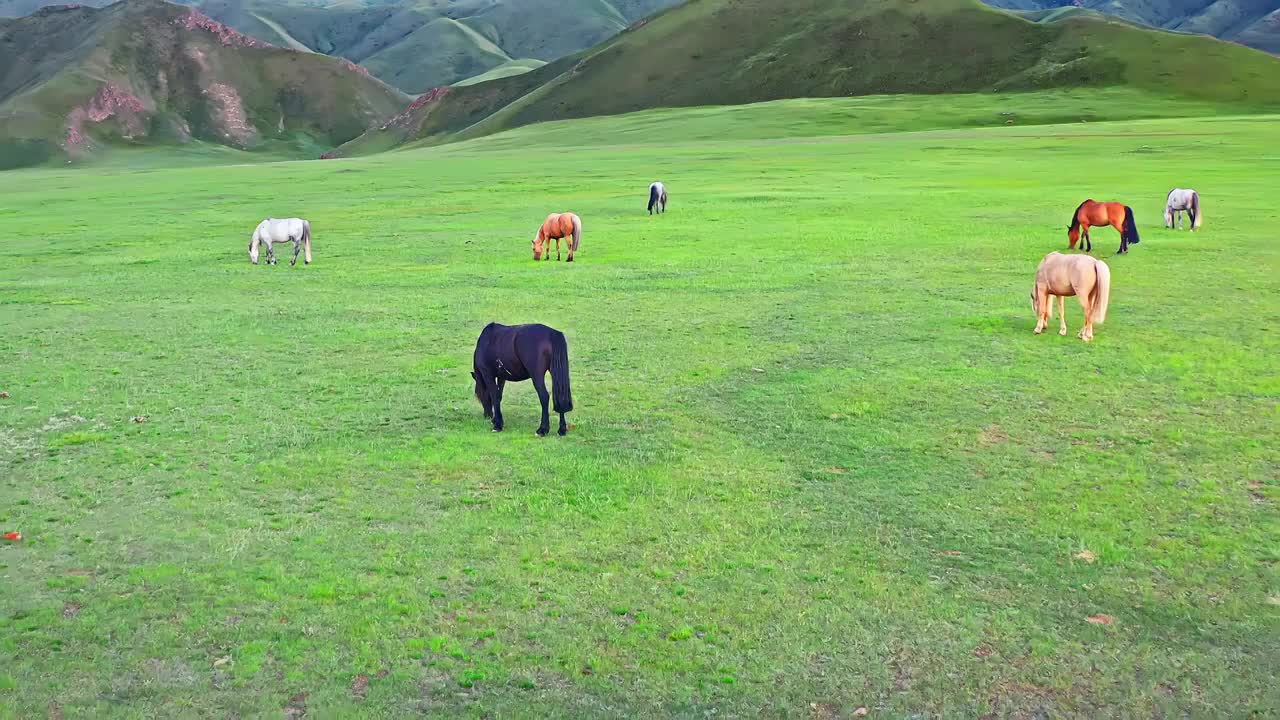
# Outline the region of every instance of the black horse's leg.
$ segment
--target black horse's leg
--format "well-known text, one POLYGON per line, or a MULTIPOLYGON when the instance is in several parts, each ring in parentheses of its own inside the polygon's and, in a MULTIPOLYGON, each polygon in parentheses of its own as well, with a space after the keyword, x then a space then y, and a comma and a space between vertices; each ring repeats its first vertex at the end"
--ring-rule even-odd
POLYGON ((531 379, 539 398, 541 405, 541 420, 540 425, 536 431, 538 436, 545 436, 549 430, 549 413, 548 406, 550 397, 545 382, 545 375, 546 369, 541 372, 533 372, 531 379))
POLYGON ((562 436, 566 435, 568 429, 564 413, 559 413, 559 421, 558 434, 562 436))
POLYGON ((493 411, 493 424, 495 432, 501 432, 504 428, 504 421, 501 411, 501 404, 503 392, 505 385, 505 380, 495 378, 493 385, 492 399, 493 411))

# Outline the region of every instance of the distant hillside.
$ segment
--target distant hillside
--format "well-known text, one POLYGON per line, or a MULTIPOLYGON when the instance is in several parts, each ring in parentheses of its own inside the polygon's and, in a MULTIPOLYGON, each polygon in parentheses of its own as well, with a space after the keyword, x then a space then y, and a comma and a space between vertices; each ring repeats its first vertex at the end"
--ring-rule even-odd
POLYGON ((1038 11, 1032 19, 1053 21, 1064 17, 1063 13, 1049 12, 1063 8, 1084 8, 1154 27, 1191 33, 1208 34, 1280 55, 1280 0, 985 0, 991 5, 1011 10, 1038 11))
POLYGON ((0 21, 0 168, 34 164, 60 157, 83 159, 108 146, 187 142, 193 139, 242 148, 270 147, 312 154, 351 139, 398 112, 409 99, 347 61, 272 47, 212 20, 193 9, 154 0, 128 0, 106 8, 47 8, 24 18, 0 21))
MULTIPOLYGON (((501 66, 516 67, 531 60, 550 61, 588 48, 612 36, 639 19, 680 0, 372 0, 358 3, 336 0, 180 0, 197 7, 207 15, 253 37, 276 45, 343 57, 367 67, 373 75, 405 91, 417 93, 473 77, 501 66)), ((0 16, 22 16, 46 4, 51 0, 0 0, 0 16)), ((105 5, 107 0, 87 0, 90 5, 105 5)))
POLYGON ((658 107, 748 103, 782 98, 1025 90, 1073 87, 1123 86, 1190 99, 1280 109, 1280 61, 1263 53, 1208 38, 1151 31, 1090 16, 1041 25, 983 5, 976 0, 814 0, 690 0, 597 47, 524 74, 464 87, 446 88, 419 99, 409 110, 336 151, 339 155, 375 152, 423 138, 439 141, 478 135, 547 120, 616 114, 658 107))

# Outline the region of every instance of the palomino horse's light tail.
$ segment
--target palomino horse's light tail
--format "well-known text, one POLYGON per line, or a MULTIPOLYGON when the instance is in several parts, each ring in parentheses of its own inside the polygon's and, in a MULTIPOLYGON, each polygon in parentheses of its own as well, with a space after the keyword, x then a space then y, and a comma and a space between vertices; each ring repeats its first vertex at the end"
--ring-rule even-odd
POLYGON ((550 371, 552 376, 554 410, 558 413, 569 413, 573 408, 568 361, 567 343, 564 336, 561 332, 552 330, 551 335, 552 348, 551 353, 550 371))
POLYGON ((1110 282, 1110 269, 1102 260, 1095 260, 1095 271, 1096 277, 1094 287, 1091 293, 1090 299, 1093 310, 1093 322, 1102 324, 1105 320, 1109 302, 1110 282))
POLYGON ((310 225, 309 221, 303 221, 303 231, 302 240, 304 248, 304 255, 305 263, 309 265, 312 260, 311 238, 310 225))
POLYGON ((1124 219, 1125 234, 1127 238, 1127 244, 1137 244, 1140 242, 1138 232, 1131 207, 1125 205, 1125 221, 1124 219))
POLYGON ((572 253, 576 253, 579 247, 582 231, 582 224, 580 218, 576 214, 572 216, 573 229, 572 236, 572 253))
POLYGON ((1193 216, 1192 229, 1196 229, 1200 228, 1202 220, 1202 212, 1200 206, 1200 200, 1198 192, 1192 191, 1192 210, 1193 216))

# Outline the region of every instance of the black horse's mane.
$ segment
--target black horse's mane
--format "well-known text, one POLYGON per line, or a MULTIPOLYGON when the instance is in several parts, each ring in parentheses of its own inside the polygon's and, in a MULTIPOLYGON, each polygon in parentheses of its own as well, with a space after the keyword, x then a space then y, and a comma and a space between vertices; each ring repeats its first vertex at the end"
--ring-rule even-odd
POLYGON ((1070 230, 1074 229, 1079 225, 1078 216, 1079 213, 1084 204, 1092 202, 1092 199, 1087 199, 1079 205, 1073 212, 1068 229, 1070 230))

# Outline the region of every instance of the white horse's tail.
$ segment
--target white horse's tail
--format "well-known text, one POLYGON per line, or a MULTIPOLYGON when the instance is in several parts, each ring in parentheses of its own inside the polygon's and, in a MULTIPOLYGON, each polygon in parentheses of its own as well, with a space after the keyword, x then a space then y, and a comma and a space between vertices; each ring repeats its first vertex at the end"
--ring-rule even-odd
POLYGON ((1192 203, 1194 218, 1192 228, 1196 229, 1200 227, 1202 222, 1202 212, 1200 206, 1200 201, 1198 192, 1192 191, 1192 203))
POLYGON ((1093 322, 1102 324, 1105 320, 1109 302, 1110 282, 1110 269, 1103 261, 1095 259, 1095 284, 1091 296, 1093 308, 1093 322))
POLYGON ((579 216, 575 214, 572 217, 573 224, 572 243, 572 252, 577 252, 579 246, 582 233, 582 224, 579 216))
POLYGON ((305 264, 310 264, 312 260, 311 238, 310 225, 309 221, 303 219, 303 229, 302 238, 304 249, 305 264))

